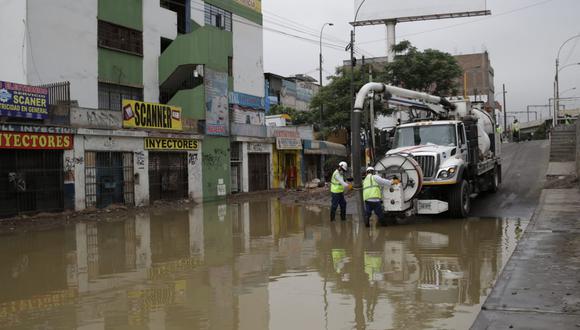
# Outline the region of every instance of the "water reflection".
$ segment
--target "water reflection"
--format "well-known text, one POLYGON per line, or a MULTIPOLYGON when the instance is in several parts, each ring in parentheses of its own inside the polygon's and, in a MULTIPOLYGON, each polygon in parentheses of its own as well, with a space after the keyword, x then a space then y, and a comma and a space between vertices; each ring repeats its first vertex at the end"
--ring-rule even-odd
POLYGON ((0 328, 41 329, 253 329, 430 328, 465 328, 469 326, 526 224, 520 221, 485 220, 447 221, 384 228, 369 231, 351 223, 328 223, 328 210, 312 207, 289 206, 273 200, 238 204, 207 204, 192 209, 160 213, 142 213, 120 222, 82 223, 58 230, 0 237, 0 328))

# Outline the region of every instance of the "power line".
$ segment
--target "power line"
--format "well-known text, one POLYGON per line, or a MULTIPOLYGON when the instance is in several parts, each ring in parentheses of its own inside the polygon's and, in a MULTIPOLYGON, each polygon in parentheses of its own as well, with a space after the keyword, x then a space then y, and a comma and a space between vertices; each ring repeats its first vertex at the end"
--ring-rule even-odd
MULTIPOLYGON (((276 29, 271 27, 261 26, 255 23, 249 23, 244 21, 238 20, 232 17, 232 21, 238 23, 243 24, 248 26, 259 27, 266 31, 271 32, 290 37, 315 44, 319 44, 319 39, 313 39, 276 29)), ((342 45, 331 43, 327 41, 323 41, 322 44, 330 48, 343 51, 344 50, 342 45)), ((191 7, 192 9, 197 11, 204 12, 204 8, 199 8, 191 7)))
MULTIPOLYGON (((280 23, 274 18, 264 16, 264 20, 269 21, 274 25, 297 32, 311 36, 311 38, 294 34, 281 30, 275 28, 262 25, 261 28, 269 32, 275 33, 314 44, 320 44, 319 34, 312 28, 275 14, 268 14, 277 17, 279 17, 282 22, 284 20, 290 23, 280 23), (298 28, 292 27, 294 26, 298 26, 298 28)), ((343 43, 344 44, 348 43, 343 40, 333 37, 329 40, 328 35, 326 38, 322 37, 323 43, 321 44, 334 50, 344 51, 343 43)), ((374 55, 367 51, 357 46, 354 51, 360 55, 365 54, 374 58, 374 55)), ((255 23, 250 24, 244 21, 238 20, 232 17, 232 21, 243 24, 257 27, 261 25, 255 23)), ((205 7, 197 7, 193 6, 190 8, 201 12, 205 12, 205 7)))

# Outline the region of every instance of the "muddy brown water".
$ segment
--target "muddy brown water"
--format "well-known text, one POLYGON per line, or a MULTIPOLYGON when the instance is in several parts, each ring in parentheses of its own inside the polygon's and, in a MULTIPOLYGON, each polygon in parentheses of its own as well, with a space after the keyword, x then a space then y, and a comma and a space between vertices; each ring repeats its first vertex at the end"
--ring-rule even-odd
POLYGON ((511 254, 528 221, 517 219, 424 219, 412 224, 367 230, 352 221, 328 223, 328 208, 286 205, 274 200, 224 204, 207 204, 183 210, 142 212, 124 221, 79 223, 57 229, 0 236, 0 328, 21 329, 372 329, 465 329, 471 325, 498 275, 511 254))

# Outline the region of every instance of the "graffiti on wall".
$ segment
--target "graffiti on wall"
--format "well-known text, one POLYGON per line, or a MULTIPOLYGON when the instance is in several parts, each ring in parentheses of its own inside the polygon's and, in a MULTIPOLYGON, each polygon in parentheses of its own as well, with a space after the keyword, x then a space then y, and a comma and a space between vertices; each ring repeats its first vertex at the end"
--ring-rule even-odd
POLYGON ((82 165, 84 162, 84 157, 66 157, 64 163, 64 172, 65 170, 64 179, 65 183, 73 183, 75 180, 74 170, 77 165, 82 165))
POLYGON ((71 171, 75 169, 76 165, 80 165, 84 163, 84 157, 66 157, 65 160, 65 171, 71 171))
POLYGON ((224 167, 229 163, 227 159, 227 153, 223 150, 219 149, 215 149, 212 153, 205 153, 203 154, 203 158, 204 164, 206 164, 210 167, 224 167))
POLYGON ((196 164, 198 160, 198 154, 196 153, 192 153, 188 155, 188 160, 189 164, 193 166, 196 165, 196 164))
POLYGON ((139 169, 144 169, 145 165, 145 154, 143 151, 139 151, 134 153, 135 154, 135 158, 136 164, 139 169))

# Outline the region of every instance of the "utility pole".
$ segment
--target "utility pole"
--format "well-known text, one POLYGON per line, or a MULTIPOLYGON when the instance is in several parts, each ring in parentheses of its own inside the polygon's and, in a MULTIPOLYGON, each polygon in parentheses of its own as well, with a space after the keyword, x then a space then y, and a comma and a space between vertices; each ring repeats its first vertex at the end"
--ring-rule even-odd
POLYGON ((506 95, 505 84, 502 84, 503 94, 503 102, 504 120, 504 134, 507 134, 507 112, 506 99, 506 95))
POLYGON ((362 193, 361 154, 360 156, 360 117, 362 110, 354 109, 354 99, 355 95, 354 88, 354 73, 355 59, 354 55, 355 37, 355 31, 357 18, 359 11, 366 0, 363 0, 357 8, 354 19, 350 37, 350 64, 351 68, 350 95, 350 109, 351 116, 350 120, 351 128, 351 146, 358 145, 359 149, 357 150, 351 147, 351 158, 354 183, 353 187, 355 195, 355 199, 357 206, 357 214, 360 220, 364 215, 364 203, 362 193))

